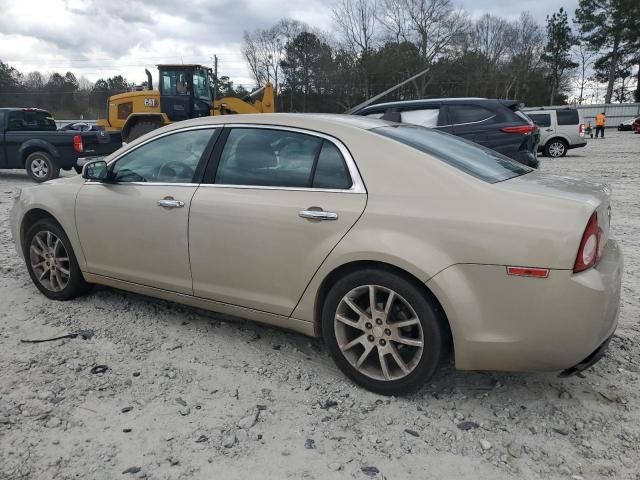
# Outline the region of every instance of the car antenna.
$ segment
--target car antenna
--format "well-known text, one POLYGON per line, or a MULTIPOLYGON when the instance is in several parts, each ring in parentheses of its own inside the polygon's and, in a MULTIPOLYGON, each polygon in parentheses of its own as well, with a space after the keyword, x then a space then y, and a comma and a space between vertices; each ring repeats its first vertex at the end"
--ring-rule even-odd
POLYGON ((367 100, 346 111, 345 110, 345 114, 351 114, 367 106, 391 92, 404 85, 426 74, 430 69, 430 67, 399 83, 382 92, 367 100))

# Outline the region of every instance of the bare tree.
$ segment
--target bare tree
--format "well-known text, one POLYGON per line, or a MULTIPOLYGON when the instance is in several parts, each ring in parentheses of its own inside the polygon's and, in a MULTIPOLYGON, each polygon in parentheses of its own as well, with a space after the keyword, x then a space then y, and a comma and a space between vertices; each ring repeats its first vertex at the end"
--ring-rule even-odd
POLYGON ((405 8, 403 0, 383 0, 380 10, 378 14, 378 18, 382 28, 386 33, 386 37, 395 43, 399 43, 409 41, 410 30, 409 23, 410 21, 405 8))
POLYGON ((578 66, 578 75, 575 79, 575 85, 579 92, 577 103, 582 104, 584 100, 584 93, 588 80, 587 73, 594 62, 598 52, 591 49, 589 47, 584 41, 579 40, 577 45, 573 47, 572 52, 578 66))
POLYGON ((378 27, 378 19, 379 5, 378 0, 339 0, 333 8, 332 13, 342 39, 348 47, 360 54, 368 52, 373 48, 377 33, 378 27))

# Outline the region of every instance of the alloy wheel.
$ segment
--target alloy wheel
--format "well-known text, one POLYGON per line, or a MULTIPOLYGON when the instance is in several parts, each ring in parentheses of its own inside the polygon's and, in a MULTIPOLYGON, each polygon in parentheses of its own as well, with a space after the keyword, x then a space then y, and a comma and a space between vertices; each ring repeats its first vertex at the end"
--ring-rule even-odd
POLYGON ((33 272, 39 283, 46 289, 53 292, 59 292, 65 289, 71 277, 69 255, 61 239, 56 236, 52 231, 40 231, 33 236, 30 247, 30 261, 33 272))
POLYGON ((365 285, 354 288, 344 296, 338 305, 334 320, 334 328, 338 347, 347 361, 359 372, 373 379, 386 381, 397 380, 405 377, 413 371, 420 361, 424 348, 424 338, 422 325, 415 311, 407 301, 396 292, 388 288, 376 285, 365 285))
POLYGON ((36 178, 46 178, 49 172, 49 167, 46 161, 42 158, 34 158, 31 163, 31 170, 36 178))
POLYGON ((559 142, 553 142, 549 147, 549 153, 551 157, 560 157, 564 154, 565 150, 565 147, 563 143, 559 142))

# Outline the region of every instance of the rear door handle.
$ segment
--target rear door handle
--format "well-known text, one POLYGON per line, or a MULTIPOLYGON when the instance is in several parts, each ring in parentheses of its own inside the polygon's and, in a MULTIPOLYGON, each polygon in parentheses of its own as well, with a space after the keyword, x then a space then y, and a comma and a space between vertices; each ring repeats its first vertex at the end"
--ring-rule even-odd
POLYGON ((337 220, 339 215, 335 212, 326 211, 322 210, 314 210, 308 209, 310 210, 303 210, 299 211, 299 216, 303 218, 318 220, 337 220))
POLYGON ((184 207, 185 203, 183 201, 172 199, 174 198, 165 198, 157 201, 157 205, 166 208, 180 208, 184 207))

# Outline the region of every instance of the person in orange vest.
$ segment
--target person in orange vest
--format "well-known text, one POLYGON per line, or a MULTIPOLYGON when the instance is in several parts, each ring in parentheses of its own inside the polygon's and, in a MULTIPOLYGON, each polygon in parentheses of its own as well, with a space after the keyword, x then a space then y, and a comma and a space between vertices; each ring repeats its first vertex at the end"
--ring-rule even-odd
POLYGON ((601 114, 596 115, 596 123, 595 138, 598 138, 598 133, 600 132, 602 138, 604 138, 604 134, 605 124, 606 117, 605 112, 599 113, 601 114))

